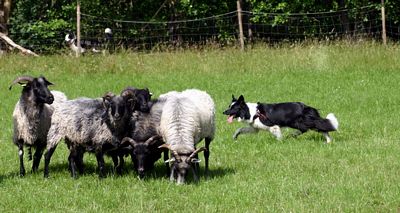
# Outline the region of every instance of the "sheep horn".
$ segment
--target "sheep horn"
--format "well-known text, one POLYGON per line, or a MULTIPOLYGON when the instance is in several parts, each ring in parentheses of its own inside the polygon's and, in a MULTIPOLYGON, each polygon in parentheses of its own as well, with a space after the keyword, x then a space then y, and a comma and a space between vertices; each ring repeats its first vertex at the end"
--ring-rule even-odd
POLYGON ((116 96, 111 92, 107 92, 103 97, 103 101, 105 99, 109 100, 114 97, 116 96))
POLYGON ((19 76, 21 77, 17 77, 12 83, 9 87, 9 90, 11 90, 12 86, 17 83, 22 84, 21 82, 31 82, 35 79, 33 77, 29 76, 19 76))
POLYGON ((170 144, 165 144, 165 143, 161 145, 157 148, 165 148, 171 150, 170 148, 170 144))
POLYGON ((133 98, 135 95, 136 88, 130 87, 125 88, 121 93, 121 96, 125 97, 129 97, 133 98))
POLYGON ((204 151, 207 149, 204 147, 202 147, 197 149, 189 156, 188 160, 189 158, 189 161, 197 154, 200 152, 204 151))
POLYGON ((122 145, 126 143, 129 143, 132 147, 136 146, 134 145, 138 143, 137 142, 131 138, 127 137, 124 137, 121 142, 121 146, 122 145))
POLYGON ((181 162, 181 159, 179 155, 176 151, 177 150, 172 150, 170 144, 163 144, 157 148, 166 148, 170 150, 173 157, 179 162, 181 162))
POLYGON ((109 103, 114 96, 115 98, 115 96, 112 92, 108 92, 102 97, 103 99, 103 104, 104 108, 108 109, 109 107, 109 103))
POLYGON ((148 145, 152 145, 156 142, 162 138, 162 137, 158 135, 155 135, 151 137, 144 143, 148 146, 148 145))

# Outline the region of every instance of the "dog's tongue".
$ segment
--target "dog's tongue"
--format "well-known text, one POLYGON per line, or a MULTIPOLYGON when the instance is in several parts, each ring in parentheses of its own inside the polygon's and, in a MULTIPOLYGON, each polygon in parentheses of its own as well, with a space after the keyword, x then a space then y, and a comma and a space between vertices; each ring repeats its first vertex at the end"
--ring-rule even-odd
POLYGON ((228 116, 227 122, 230 123, 232 123, 234 118, 234 116, 232 115, 230 116, 228 116))

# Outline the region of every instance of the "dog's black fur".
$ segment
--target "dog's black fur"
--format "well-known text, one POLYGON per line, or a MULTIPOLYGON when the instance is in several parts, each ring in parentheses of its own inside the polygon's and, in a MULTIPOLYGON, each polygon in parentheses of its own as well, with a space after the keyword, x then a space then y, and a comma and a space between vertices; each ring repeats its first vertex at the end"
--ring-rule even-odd
POLYGON ((257 102, 257 112, 255 116, 259 118, 262 123, 267 126, 278 125, 281 127, 288 127, 292 128, 297 129, 302 133, 304 133, 311 129, 320 132, 327 134, 331 131, 335 131, 337 127, 334 125, 330 119, 322 118, 319 113, 315 108, 308 106, 303 103, 299 102, 295 102, 279 103, 271 104, 261 103, 257 102))
POLYGON ((223 114, 228 115, 228 122, 232 122, 234 118, 241 122, 249 124, 247 127, 242 127, 237 129, 233 135, 233 139, 236 140, 239 135, 243 134, 256 133, 260 130, 270 131, 279 141, 282 136, 279 126, 276 125, 272 127, 267 126, 261 123, 260 120, 255 117, 257 104, 255 103, 249 103, 245 102, 243 95, 240 95, 237 100, 232 94, 232 101, 228 109, 223 112, 223 114))

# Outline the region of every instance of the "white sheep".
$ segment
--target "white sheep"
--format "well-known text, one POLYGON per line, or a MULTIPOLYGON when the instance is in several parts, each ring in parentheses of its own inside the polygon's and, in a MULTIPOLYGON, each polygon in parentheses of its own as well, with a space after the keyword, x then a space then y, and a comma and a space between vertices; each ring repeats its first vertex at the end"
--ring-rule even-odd
POLYGON ((215 105, 210 95, 202 91, 194 89, 190 89, 182 92, 169 95, 163 108, 160 123, 160 134, 163 138, 166 144, 159 146, 170 149, 173 158, 169 161, 174 163, 172 164, 170 177, 171 181, 175 180, 175 172, 177 176, 177 183, 180 184, 184 183, 186 175, 189 169, 192 169, 195 181, 197 181, 196 170, 197 164, 199 160, 195 158, 198 152, 204 151, 205 163, 205 171, 208 176, 209 153, 210 154, 209 146, 214 137, 215 131, 215 105), (203 139, 205 139, 205 147, 197 149, 194 147, 203 139))

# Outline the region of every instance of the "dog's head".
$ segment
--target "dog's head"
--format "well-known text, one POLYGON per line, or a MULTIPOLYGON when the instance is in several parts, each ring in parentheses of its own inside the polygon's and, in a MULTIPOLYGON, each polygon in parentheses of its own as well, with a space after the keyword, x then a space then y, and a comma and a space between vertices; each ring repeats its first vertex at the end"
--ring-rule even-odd
POLYGON ((65 37, 65 41, 67 44, 71 44, 75 42, 76 38, 75 34, 71 31, 68 31, 65 37))
POLYGON ((250 119, 250 113, 249 108, 244 99, 243 95, 239 95, 241 96, 237 99, 232 94, 232 101, 228 109, 223 112, 223 114, 228 115, 228 120, 227 118, 228 123, 232 123, 233 121, 233 119, 238 118, 243 120, 248 119, 250 119))

